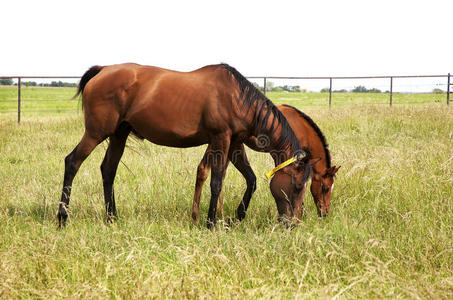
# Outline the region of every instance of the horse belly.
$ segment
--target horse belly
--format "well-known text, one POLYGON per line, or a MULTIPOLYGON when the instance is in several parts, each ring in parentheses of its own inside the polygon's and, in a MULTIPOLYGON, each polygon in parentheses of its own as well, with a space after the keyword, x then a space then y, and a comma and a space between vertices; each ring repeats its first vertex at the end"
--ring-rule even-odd
MULTIPOLYGON (((164 146, 183 148, 199 146, 205 144, 209 142, 208 137, 201 133, 197 133, 192 135, 185 135, 183 136, 175 132, 170 131, 166 130, 162 130, 158 131, 148 131, 142 136, 152 143, 164 146)), ((141 136, 143 131, 138 131, 141 136)))
POLYGON ((133 115, 127 120, 138 134, 155 144, 173 147, 192 147, 201 145, 209 142, 208 135, 201 125, 200 117, 188 117, 182 114, 175 113, 174 111, 167 112, 161 108, 148 108, 133 115))

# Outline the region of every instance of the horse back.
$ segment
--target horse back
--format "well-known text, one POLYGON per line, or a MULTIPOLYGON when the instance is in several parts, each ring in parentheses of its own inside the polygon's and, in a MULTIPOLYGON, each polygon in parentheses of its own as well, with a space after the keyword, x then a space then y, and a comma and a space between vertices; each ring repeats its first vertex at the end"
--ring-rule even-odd
POLYGON ((128 122, 142 136, 155 143, 170 146, 186 147, 208 143, 211 133, 233 132, 244 126, 238 116, 239 110, 237 101, 233 98, 237 97, 237 91, 232 84, 231 79, 225 71, 215 66, 209 66, 190 72, 179 72, 156 67, 133 64, 124 64, 104 67, 87 85, 84 92, 84 103, 85 117, 100 120, 96 115, 102 115, 117 126, 122 122, 128 122))

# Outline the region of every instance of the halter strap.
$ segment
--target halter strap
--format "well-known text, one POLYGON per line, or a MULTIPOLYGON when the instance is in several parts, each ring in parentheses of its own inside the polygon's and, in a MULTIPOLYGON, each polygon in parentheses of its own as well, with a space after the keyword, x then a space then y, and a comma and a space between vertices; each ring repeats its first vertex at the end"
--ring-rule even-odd
POLYGON ((275 167, 275 168, 266 174, 265 175, 267 178, 268 179, 274 174, 281 169, 291 164, 297 160, 296 157, 293 157, 289 159, 275 167))

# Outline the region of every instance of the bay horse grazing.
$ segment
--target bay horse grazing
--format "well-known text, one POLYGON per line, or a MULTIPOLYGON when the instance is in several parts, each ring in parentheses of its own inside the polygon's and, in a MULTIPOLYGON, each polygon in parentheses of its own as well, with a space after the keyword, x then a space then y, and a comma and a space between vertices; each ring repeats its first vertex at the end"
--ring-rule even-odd
MULTIPOLYGON (((325 217, 330 210, 331 198, 334 184, 335 176, 340 167, 331 166, 331 157, 325 137, 315 122, 307 115, 292 106, 286 105, 278 105, 277 107, 286 118, 293 130, 301 146, 309 152, 311 156, 320 159, 313 166, 313 170, 311 186, 311 191, 319 217, 325 217)), ((192 210, 192 217, 195 222, 198 222, 199 216, 199 204, 203 185, 208 176, 210 166, 207 162, 205 155, 198 166, 192 210)), ((280 218, 294 218, 293 222, 297 223, 300 219, 302 215, 304 190, 301 196, 292 198, 291 204, 282 201, 277 203, 279 210, 280 218)), ((291 193, 289 178, 282 176, 272 180, 271 184, 276 187, 271 190, 275 199, 282 199, 291 193)), ((252 137, 244 143, 254 150, 260 151, 260 146, 255 137, 252 137)), ((218 201, 217 210, 223 210, 223 198, 221 195, 218 201)), ((247 159, 243 146, 241 146, 241 153, 236 156, 243 155, 247 159)), ((248 172, 253 174, 253 170, 248 165, 248 172)), ((210 152, 209 145, 206 153, 210 152)))
MULTIPOLYGON (((325 217, 330 210, 332 193, 336 174, 341 166, 337 167, 332 165, 330 152, 324 135, 315 122, 308 116, 294 107, 287 105, 279 105, 278 108, 284 115, 287 119, 296 135, 302 147, 308 149, 312 156, 322 159, 313 166, 312 180, 310 189, 319 217, 325 217)), ((297 211, 299 219, 302 211, 297 211)))
MULTIPOLYGON (((311 156, 321 159, 313 165, 313 172, 311 190, 319 217, 325 217, 330 209, 330 205, 335 176, 336 173, 340 167, 331 166, 331 156, 324 136, 319 128, 316 124, 310 117, 293 107, 288 105, 279 105, 277 107, 283 114, 288 121, 298 139, 301 146, 309 152, 311 156)), ((199 205, 202 188, 204 183, 207 178, 210 166, 207 162, 205 155, 198 166, 192 210, 192 217, 195 222, 198 222, 199 214, 199 205)), ((284 204, 286 202, 277 203, 279 210, 280 217, 294 217, 296 222, 301 218, 303 205, 303 196, 292 198, 293 202, 284 204)), ((282 199, 292 192, 288 187, 289 179, 281 176, 272 180, 272 185, 277 185, 280 187, 271 189, 274 198, 282 199), (285 185, 286 188, 282 190, 285 185)), ((256 137, 252 137, 244 144, 255 150, 260 151, 261 146, 257 141, 256 137)), ((219 196, 218 209, 223 209, 222 198, 219 196)), ((246 155, 243 146, 240 149, 242 155, 246 155)), ((248 172, 253 174, 253 170, 248 165, 248 172)), ((210 151, 208 146, 207 153, 210 151)), ((239 156, 238 152, 235 157, 239 156)))
MULTIPOLYGON (((284 169, 291 179, 291 187, 294 191, 294 197, 298 196, 310 175, 312 164, 285 118, 272 102, 268 99, 235 69, 227 64, 207 66, 191 72, 179 72, 151 66, 144 66, 136 64, 121 64, 109 66, 93 66, 82 76, 76 96, 82 93, 82 104, 85 122, 85 132, 80 142, 65 159, 65 167, 63 187, 58 212, 59 227, 65 226, 68 215, 67 211, 73 180, 81 164, 98 144, 109 137, 109 144, 101 167, 107 220, 111 221, 117 217, 113 187, 117 167, 123 153, 127 138, 130 133, 159 145, 182 148, 209 144, 212 155, 206 156, 211 168, 211 198, 207 222, 208 229, 214 226, 216 221, 216 206, 228 160, 252 136, 266 135, 269 139, 269 143, 264 151, 275 151, 273 156, 276 166, 290 159, 296 160, 284 169)), ((248 178, 252 178, 253 174, 248 173, 246 158, 239 155, 235 160, 235 166, 248 178)), ((237 215, 242 219, 245 215, 250 198, 244 197, 237 215)), ((247 189, 246 194, 251 194, 251 190, 247 189)), ((252 191, 256 187, 253 182, 252 191)))

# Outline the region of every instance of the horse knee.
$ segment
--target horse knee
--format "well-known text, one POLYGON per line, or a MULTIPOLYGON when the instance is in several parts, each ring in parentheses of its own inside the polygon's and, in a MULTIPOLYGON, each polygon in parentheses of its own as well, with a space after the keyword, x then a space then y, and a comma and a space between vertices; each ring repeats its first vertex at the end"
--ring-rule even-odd
POLYGON ((75 167, 75 158, 76 148, 69 154, 65 157, 65 170, 66 172, 70 172, 74 171, 75 167))
POLYGON ((257 179, 255 174, 251 174, 250 178, 247 180, 247 184, 250 188, 251 186, 252 192, 254 192, 256 191, 256 183, 257 179))
POLYGON ((206 167, 201 163, 198 167, 197 170, 197 181, 201 181, 202 182, 206 181, 207 177, 208 177, 209 169, 206 167))
POLYGON ((212 178, 211 181, 210 185, 211 191, 211 198, 210 209, 212 205, 213 207, 211 208, 216 209, 219 196, 220 196, 222 188, 222 180, 220 179, 212 178), (215 199, 215 202, 211 202, 214 201, 215 199))

